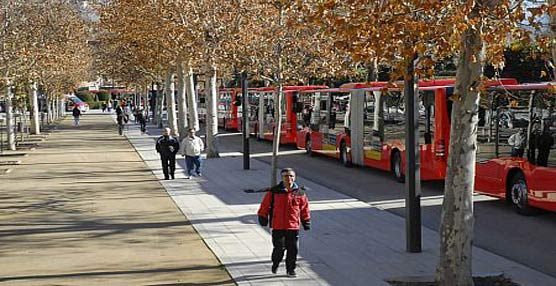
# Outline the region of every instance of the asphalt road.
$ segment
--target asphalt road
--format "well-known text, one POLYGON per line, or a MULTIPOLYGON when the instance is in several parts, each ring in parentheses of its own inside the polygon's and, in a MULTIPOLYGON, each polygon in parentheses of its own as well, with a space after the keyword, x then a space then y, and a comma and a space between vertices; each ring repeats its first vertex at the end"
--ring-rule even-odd
MULTIPOLYGON (((474 206, 475 214, 474 245, 530 267, 546 274, 556 277, 556 213, 544 213, 537 216, 522 216, 516 213, 511 206, 500 200, 491 200, 487 197, 481 196, 487 199, 479 202, 475 201, 474 206)), ((332 189, 385 209, 401 217, 405 217, 405 209, 402 204, 404 197, 404 184, 397 183, 390 173, 373 169, 359 167, 347 168, 341 165, 336 159, 319 156, 311 157, 303 153, 279 156, 279 167, 294 167, 299 175, 332 189)), ((438 230, 440 222, 441 210, 440 198, 443 194, 444 182, 422 182, 422 222, 423 226, 431 229, 438 230)), ((228 134, 219 138, 220 152, 237 152, 242 150, 241 135, 228 134)), ((251 154, 260 154, 252 159, 270 163, 271 156, 259 156, 272 151, 272 143, 250 139, 251 154)), ((295 146, 282 146, 280 151, 292 151, 296 150, 295 146)))

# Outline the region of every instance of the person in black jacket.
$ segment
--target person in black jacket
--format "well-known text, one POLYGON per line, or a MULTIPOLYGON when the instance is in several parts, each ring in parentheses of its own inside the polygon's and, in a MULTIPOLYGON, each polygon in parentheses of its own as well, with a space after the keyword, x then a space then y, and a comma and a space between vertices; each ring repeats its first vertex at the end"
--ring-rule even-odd
POLYGON ((135 117, 137 121, 140 125, 140 129, 142 134, 144 134, 146 131, 146 120, 145 116, 143 112, 143 110, 138 110, 135 117))
POLYGON ((72 114, 74 118, 74 124, 75 126, 79 126, 80 118, 81 114, 81 110, 76 106, 75 105, 72 111, 72 114))
POLYGON ((168 128, 164 128, 163 135, 156 140, 156 150, 160 155, 165 180, 174 179, 175 165, 175 158, 180 146, 178 139, 170 135, 172 129, 168 128))
POLYGON ((537 165, 540 166, 547 167, 548 165, 548 160, 551 147, 554 145, 554 139, 551 135, 550 130, 550 126, 546 125, 544 129, 542 134, 539 136, 538 141, 538 148, 537 165))

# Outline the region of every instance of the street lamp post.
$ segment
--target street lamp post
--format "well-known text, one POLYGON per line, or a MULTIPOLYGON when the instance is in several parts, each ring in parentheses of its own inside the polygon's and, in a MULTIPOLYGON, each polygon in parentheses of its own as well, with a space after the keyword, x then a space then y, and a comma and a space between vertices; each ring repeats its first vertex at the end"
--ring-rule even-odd
POLYGON ((243 170, 250 170, 250 163, 249 140, 249 125, 248 118, 249 120, 248 113, 249 112, 248 105, 248 94, 247 90, 248 86, 247 77, 247 72, 243 71, 241 75, 242 99, 242 119, 243 141, 243 170))
POLYGON ((419 134, 419 126, 418 95, 416 91, 418 84, 414 69, 415 58, 408 63, 407 70, 409 76, 405 80, 405 99, 406 121, 406 172, 405 176, 406 180, 405 184, 406 188, 406 247, 408 252, 422 252, 421 241, 421 215, 420 200, 421 196, 420 175, 420 163, 419 142, 418 138, 419 134))

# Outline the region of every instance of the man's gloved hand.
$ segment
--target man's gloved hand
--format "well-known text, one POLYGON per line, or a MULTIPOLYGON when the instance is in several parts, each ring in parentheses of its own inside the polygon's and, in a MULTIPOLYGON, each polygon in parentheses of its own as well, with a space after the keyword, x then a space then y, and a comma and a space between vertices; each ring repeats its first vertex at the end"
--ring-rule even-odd
POLYGON ((260 225, 263 226, 267 226, 268 224, 268 218, 260 216, 258 216, 258 220, 260 225))
POLYGON ((307 231, 311 229, 311 225, 310 221, 302 221, 303 229, 307 231))

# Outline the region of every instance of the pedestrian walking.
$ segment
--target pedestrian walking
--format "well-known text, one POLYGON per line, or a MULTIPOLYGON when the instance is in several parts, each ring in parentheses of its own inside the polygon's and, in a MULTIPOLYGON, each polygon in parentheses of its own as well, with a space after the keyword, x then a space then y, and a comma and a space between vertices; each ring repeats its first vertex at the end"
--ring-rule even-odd
POLYGON ((111 112, 112 108, 112 102, 109 100, 107 104, 107 108, 109 113, 111 112))
POLYGON ((516 133, 510 136, 508 140, 508 143, 511 147, 511 156, 514 157, 523 157, 524 151, 524 150, 526 143, 525 129, 518 129, 520 130, 516 133))
POLYGON ((136 119, 139 124, 140 124, 140 129, 142 134, 146 133, 146 121, 143 110, 138 110, 138 112, 136 114, 136 119))
POLYGON ((127 123, 129 119, 123 112, 119 112, 121 113, 117 113, 117 119, 118 129, 119 135, 123 135, 124 130, 127 123))
POLYGON ((75 105, 72 111, 72 114, 74 118, 74 124, 75 126, 79 126, 80 118, 81 114, 81 110, 76 106, 75 105))
POLYGON ((195 135, 195 128, 189 128, 187 136, 182 140, 181 145, 180 154, 185 157, 187 170, 187 174, 186 178, 189 179, 191 178, 193 170, 194 168, 197 176, 202 176, 201 169, 201 163, 202 165, 201 157, 201 153, 204 149, 204 144, 201 138, 195 135))
POLYGON ((163 135, 158 138, 156 142, 156 150, 160 155, 165 180, 174 179, 175 167, 175 157, 179 150, 180 145, 178 139, 170 135, 172 129, 168 128, 164 128, 163 135))
POLYGON ((102 102, 102 112, 105 113, 107 109, 107 103, 106 102, 102 102))
POLYGON ((123 108, 121 106, 117 105, 115 109, 116 114, 119 115, 124 113, 123 108))
POLYGON ((288 276, 295 277, 296 262, 298 250, 298 243, 300 223, 306 231, 311 229, 310 217, 309 202, 304 190, 295 183, 295 171, 291 168, 286 168, 281 170, 282 181, 277 185, 272 187, 267 191, 258 211, 258 218, 260 225, 265 226, 270 223, 269 227, 272 229, 272 238, 273 250, 271 258, 272 262, 271 272, 275 275, 286 251, 286 271, 288 276))

